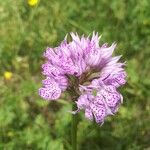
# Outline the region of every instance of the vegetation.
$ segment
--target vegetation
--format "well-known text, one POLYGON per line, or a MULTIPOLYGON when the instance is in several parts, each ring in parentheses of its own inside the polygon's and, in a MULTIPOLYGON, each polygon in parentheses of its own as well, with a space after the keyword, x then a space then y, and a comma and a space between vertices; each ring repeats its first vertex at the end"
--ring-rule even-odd
POLYGON ((92 33, 93 29, 103 35, 101 43, 106 42, 110 43, 117 42, 117 48, 115 53, 123 55, 122 61, 127 61, 128 84, 121 89, 124 97, 124 103, 116 116, 108 118, 102 127, 97 126, 83 117, 83 113, 80 113, 80 122, 78 126, 78 150, 146 150, 150 149, 150 145, 149 141, 150 137, 150 76, 150 57, 150 5, 149 0, 133 0, 123 1, 111 0, 113 1, 105 0, 42 0, 36 5, 29 5, 26 0, 0 0, 0 14, 1 12, 0 22, 0 90, 0 149, 9 150, 70 150, 70 136, 71 116, 67 111, 71 109, 71 105, 64 98, 57 102, 50 102, 42 100, 38 95, 37 91, 41 84, 42 75, 41 74, 41 64, 43 63, 42 54, 47 46, 55 47, 63 39, 66 34, 72 31, 87 35, 92 33))

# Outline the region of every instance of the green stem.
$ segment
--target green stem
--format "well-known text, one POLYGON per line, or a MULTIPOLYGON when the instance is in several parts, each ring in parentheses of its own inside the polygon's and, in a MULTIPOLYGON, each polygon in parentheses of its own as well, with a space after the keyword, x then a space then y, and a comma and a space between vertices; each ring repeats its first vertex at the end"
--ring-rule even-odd
MULTIPOLYGON (((78 119, 78 115, 77 114, 73 114, 72 117, 72 127, 71 131, 72 141, 72 150, 77 150, 77 129, 78 119)), ((73 111, 76 110, 76 106, 75 103, 73 103, 72 108, 73 111)))

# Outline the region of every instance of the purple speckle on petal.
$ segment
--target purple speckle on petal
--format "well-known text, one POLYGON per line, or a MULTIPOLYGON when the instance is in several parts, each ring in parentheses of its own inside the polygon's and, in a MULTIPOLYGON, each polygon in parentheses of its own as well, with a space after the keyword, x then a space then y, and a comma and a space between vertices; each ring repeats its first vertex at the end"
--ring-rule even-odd
POLYGON ((92 110, 87 108, 86 110, 85 108, 85 117, 90 120, 93 120, 93 115, 92 110))
POLYGON ((59 88, 55 89, 45 88, 40 88, 39 90, 39 94, 43 99, 48 100, 54 100, 59 98, 61 93, 61 89, 59 88))

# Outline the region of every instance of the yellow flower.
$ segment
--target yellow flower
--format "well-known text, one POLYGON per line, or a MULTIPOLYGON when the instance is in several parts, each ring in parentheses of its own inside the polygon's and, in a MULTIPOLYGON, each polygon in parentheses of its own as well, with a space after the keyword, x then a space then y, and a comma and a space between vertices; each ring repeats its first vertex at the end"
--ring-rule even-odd
POLYGON ((27 2, 30 6, 34 6, 37 5, 38 1, 39 0, 27 0, 27 2))
POLYGON ((13 74, 12 73, 12 72, 7 71, 5 72, 4 73, 4 77, 6 80, 10 80, 11 79, 13 74))

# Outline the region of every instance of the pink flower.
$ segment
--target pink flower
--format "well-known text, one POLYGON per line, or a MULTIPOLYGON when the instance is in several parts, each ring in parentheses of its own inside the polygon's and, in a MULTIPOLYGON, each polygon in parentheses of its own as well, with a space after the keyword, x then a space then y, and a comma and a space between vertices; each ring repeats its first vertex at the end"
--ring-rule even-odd
POLYGON ((71 33, 72 41, 67 43, 67 36, 58 47, 54 48, 49 48, 45 51, 44 56, 48 61, 42 65, 43 71, 42 73, 46 76, 46 79, 42 81, 43 87, 39 89, 39 94, 43 99, 50 100, 56 100, 61 96, 61 92, 66 90, 68 91, 73 90, 74 94, 79 95, 79 97, 76 102, 79 111, 81 110, 85 110, 85 117, 90 120, 94 120, 98 123, 103 123, 106 116, 115 114, 117 111, 123 99, 121 95, 117 90, 120 86, 126 84, 126 73, 124 70, 125 63, 118 62, 121 56, 117 56, 113 57, 112 54, 116 46, 117 45, 113 43, 110 47, 108 44, 99 45, 100 36, 97 35, 99 34, 94 32, 91 38, 83 36, 80 38, 77 33, 71 33))

